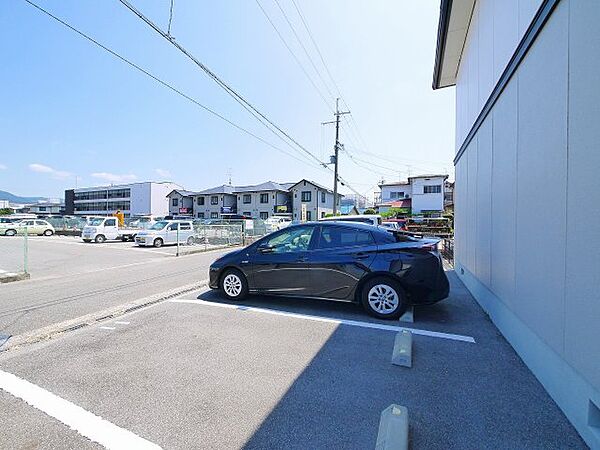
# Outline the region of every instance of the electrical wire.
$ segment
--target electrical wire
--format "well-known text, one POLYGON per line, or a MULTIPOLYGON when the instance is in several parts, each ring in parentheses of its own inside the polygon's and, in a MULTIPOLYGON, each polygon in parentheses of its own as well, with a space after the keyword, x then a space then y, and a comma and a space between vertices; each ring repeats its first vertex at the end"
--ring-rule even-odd
POLYGON ((137 64, 131 61, 68 23, 36 4, 29 0, 22 0, 39 11, 108 53, 170 90, 178 95, 194 104, 212 115, 222 120, 242 132, 248 135, 270 147, 314 168, 321 168, 311 162, 299 158, 295 155, 281 148, 274 145, 268 141, 234 122, 212 109, 204 105, 197 100, 175 87, 151 73, 137 64))

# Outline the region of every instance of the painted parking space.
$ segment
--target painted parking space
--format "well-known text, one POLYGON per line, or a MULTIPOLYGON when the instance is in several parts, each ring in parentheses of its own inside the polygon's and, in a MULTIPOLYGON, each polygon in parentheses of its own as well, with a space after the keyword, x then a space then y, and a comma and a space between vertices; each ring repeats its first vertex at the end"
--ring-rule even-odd
MULTIPOLYGON (((408 406, 411 417, 411 439, 413 448, 469 448, 474 441, 483 447, 500 448, 509 441, 519 448, 584 448, 560 411, 503 339, 485 340, 485 345, 415 334, 413 368, 392 366, 390 359, 395 333, 379 327, 349 325, 324 317, 281 314, 238 305, 207 305, 185 295, 64 336, 55 340, 7 355, 0 354, 0 369, 44 389, 123 429, 164 448, 188 448, 200 446, 207 448, 374 448, 380 412, 392 403, 408 406), (535 427, 525 418, 535 418, 535 427)), ((0 407, 0 420, 9 412, 0 407)), ((495 333, 489 324, 486 333, 495 333)))

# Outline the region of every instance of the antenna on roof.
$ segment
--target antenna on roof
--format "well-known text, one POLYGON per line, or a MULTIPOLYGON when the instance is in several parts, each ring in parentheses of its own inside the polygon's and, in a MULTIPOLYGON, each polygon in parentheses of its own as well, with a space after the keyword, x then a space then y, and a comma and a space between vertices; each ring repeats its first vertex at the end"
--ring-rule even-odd
POLYGON ((228 168, 227 175, 228 179, 228 183, 231 187, 232 183, 232 169, 230 168, 228 168))

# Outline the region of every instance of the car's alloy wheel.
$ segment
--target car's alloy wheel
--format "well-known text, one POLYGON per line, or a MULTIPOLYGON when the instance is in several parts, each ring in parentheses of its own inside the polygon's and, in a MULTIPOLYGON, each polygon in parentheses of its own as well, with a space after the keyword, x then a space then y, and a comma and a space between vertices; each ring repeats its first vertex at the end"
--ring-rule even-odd
POLYGON ((52 236, 53 234, 52 230, 48 230, 50 229, 46 230, 45 230, 43 234, 46 236, 52 236))
POLYGON ((97 237, 96 235, 95 242, 98 243, 104 243, 106 239, 104 235, 98 235, 97 237))
POLYGON ((158 239, 155 239, 153 244, 155 248, 160 248, 163 244, 163 240, 160 238, 156 238, 158 239))
POLYGON ((388 277, 377 277, 367 281, 362 287, 361 292, 361 300, 364 307, 370 314, 378 318, 385 319, 395 319, 405 312, 408 305, 404 291, 398 281, 388 277))
POLYGON ((14 230, 7 230, 5 233, 6 236, 12 236, 16 235, 16 231, 14 230))
POLYGON ((234 269, 229 269, 223 276, 221 280, 220 286, 222 291, 228 299, 235 300, 239 300, 243 298, 247 295, 248 289, 246 280, 243 274, 238 271, 234 269))
POLYGON ((193 245, 195 242, 195 241, 193 236, 189 236, 191 237, 188 237, 186 242, 188 246, 189 245, 193 245))
POLYGON ((377 284, 370 289, 368 293, 368 301, 370 306, 377 312, 381 314, 392 314, 398 307, 400 302, 397 292, 387 284, 377 284))

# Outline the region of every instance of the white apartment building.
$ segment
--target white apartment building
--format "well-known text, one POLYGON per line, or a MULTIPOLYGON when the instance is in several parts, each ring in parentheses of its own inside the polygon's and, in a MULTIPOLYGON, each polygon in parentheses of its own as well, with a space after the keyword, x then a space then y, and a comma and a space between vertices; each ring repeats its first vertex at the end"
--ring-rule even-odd
POLYGON ((412 214, 419 214, 425 212, 444 212, 444 200, 448 185, 447 182, 448 175, 419 175, 421 176, 409 177, 407 181, 384 183, 380 185, 380 192, 376 197, 376 205, 381 213, 393 207, 404 208, 411 208, 412 214))
MULTIPOLYGON (((324 217, 328 214, 333 213, 333 202, 334 196, 333 191, 309 180, 304 179, 295 184, 291 185, 289 189, 291 193, 293 210, 293 220, 305 221, 317 220, 324 217)), ((338 194, 338 206, 343 196, 338 194)))
POLYGON ((168 182, 141 182, 127 184, 71 189, 65 191, 65 214, 74 215, 109 215, 119 210, 127 217, 138 215, 146 215, 165 216, 169 214, 169 204, 166 196, 170 192, 181 187, 176 184, 168 182))
POLYGON ((229 185, 222 185, 194 193, 193 199, 194 207, 194 217, 200 219, 214 219, 221 218, 223 214, 233 214, 237 212, 237 196, 233 193, 236 187, 229 185))
POLYGON ((594 0, 442 0, 433 88, 456 86, 455 227, 455 272, 591 448, 600 450, 600 242, 597 231, 600 220, 600 150, 600 90, 597 86, 600 66, 600 1, 594 0))
POLYGON ((292 206, 290 198, 289 190, 293 183, 278 183, 270 181, 257 185, 243 186, 235 187, 233 192, 237 197, 237 213, 243 215, 265 220, 276 213, 286 213, 291 211, 292 206))

